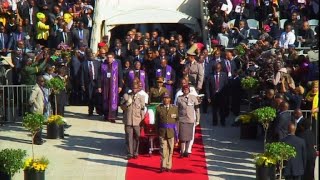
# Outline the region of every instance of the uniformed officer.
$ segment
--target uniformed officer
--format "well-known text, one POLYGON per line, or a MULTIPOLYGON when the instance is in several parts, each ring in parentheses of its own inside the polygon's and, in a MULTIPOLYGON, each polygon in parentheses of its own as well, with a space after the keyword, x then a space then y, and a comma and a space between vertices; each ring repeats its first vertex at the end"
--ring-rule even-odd
POLYGON ((181 152, 180 157, 188 157, 191 155, 188 151, 189 148, 191 153, 191 148, 194 137, 194 133, 195 125, 199 124, 200 117, 199 104, 198 98, 194 95, 190 94, 190 86, 186 85, 182 87, 182 89, 183 95, 179 96, 177 100, 177 104, 179 112, 179 141, 181 144, 180 150, 181 152))
POLYGON ((133 84, 132 91, 132 92, 124 94, 123 99, 121 103, 121 107, 124 111, 123 122, 125 126, 126 142, 128 153, 127 158, 129 159, 134 158, 138 158, 139 143, 140 131, 140 124, 143 119, 145 114, 144 111, 145 105, 145 101, 144 96, 138 94, 139 90, 139 85, 137 84, 133 84))
POLYGON ((174 147, 174 139, 178 137, 176 123, 178 116, 178 111, 177 107, 171 104, 170 105, 171 99, 170 94, 166 93, 163 96, 163 104, 159 105, 156 110, 156 118, 155 116, 156 121, 155 123, 157 127, 158 133, 159 133, 160 145, 161 163, 160 172, 164 172, 165 171, 170 172, 172 167, 172 158, 174 147))
POLYGON ((168 93, 168 90, 163 86, 164 82, 164 81, 163 77, 158 77, 157 80, 157 85, 156 87, 152 87, 150 90, 150 102, 153 103, 161 103, 163 94, 168 93))

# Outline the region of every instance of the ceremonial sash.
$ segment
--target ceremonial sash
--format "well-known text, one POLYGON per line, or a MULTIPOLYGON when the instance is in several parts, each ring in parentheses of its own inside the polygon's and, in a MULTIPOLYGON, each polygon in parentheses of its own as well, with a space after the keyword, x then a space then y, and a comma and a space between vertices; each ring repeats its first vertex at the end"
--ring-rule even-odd
MULTIPOLYGON (((139 70, 140 77, 138 77, 140 81, 141 82, 143 87, 142 87, 144 91, 146 90, 145 83, 145 76, 146 78, 145 71, 143 70, 139 70)), ((129 81, 132 86, 133 81, 135 77, 135 72, 134 70, 130 70, 129 73, 129 81)))
MULTIPOLYGON (((165 77, 165 84, 166 84, 165 86, 170 93, 171 95, 172 91, 172 85, 167 84, 166 82, 170 80, 171 80, 171 75, 172 67, 168 65, 166 67, 166 73, 164 79, 165 77)), ((156 73, 157 78, 158 77, 162 77, 162 69, 158 69, 156 73)))

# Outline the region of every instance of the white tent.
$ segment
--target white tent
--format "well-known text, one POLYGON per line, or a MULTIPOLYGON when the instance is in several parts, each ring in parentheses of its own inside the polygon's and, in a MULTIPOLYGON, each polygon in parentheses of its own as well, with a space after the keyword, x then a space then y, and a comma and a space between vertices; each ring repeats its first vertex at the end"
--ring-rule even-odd
POLYGON ((102 35, 110 35, 110 30, 118 25, 133 24, 161 23, 178 23, 183 24, 195 31, 200 33, 200 27, 197 19, 200 19, 200 0, 97 0, 95 6, 94 21, 92 37, 91 42, 93 51, 97 51, 97 45, 100 41, 102 35))

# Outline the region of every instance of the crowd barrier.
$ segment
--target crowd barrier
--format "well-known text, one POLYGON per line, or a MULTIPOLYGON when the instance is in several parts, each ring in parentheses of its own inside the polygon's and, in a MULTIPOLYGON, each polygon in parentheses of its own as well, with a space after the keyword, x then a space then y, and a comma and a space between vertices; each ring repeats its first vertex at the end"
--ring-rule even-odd
POLYGON ((28 111, 29 105, 28 100, 33 86, 31 85, 0 85, 0 124, 8 123, 17 121, 20 118, 28 111))

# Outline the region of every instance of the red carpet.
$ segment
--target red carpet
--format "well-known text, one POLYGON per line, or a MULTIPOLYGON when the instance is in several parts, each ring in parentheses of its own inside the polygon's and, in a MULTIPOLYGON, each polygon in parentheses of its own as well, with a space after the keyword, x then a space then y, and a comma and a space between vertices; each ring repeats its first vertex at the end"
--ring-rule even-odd
POLYGON ((173 156, 173 166, 171 172, 167 172, 159 173, 160 163, 160 156, 157 150, 153 154, 150 158, 147 154, 140 155, 138 159, 131 159, 128 161, 126 173, 126 180, 137 180, 141 179, 146 180, 152 179, 153 180, 168 180, 166 179, 175 180, 208 180, 206 161, 203 143, 202 140, 201 128, 197 125, 196 130, 195 139, 192 151, 192 155, 188 158, 184 158, 180 159, 179 154, 176 150, 173 156))

